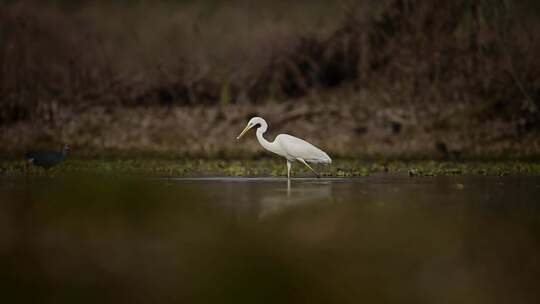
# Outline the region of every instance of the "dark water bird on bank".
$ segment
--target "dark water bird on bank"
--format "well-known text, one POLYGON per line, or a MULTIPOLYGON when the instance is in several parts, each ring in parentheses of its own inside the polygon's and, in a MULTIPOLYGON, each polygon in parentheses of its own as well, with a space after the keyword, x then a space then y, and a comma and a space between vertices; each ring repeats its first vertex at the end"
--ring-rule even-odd
POLYGON ((28 165, 32 165, 41 167, 47 170, 61 162, 66 159, 69 149, 70 149, 68 145, 64 145, 64 147, 59 151, 51 151, 53 150, 45 151, 31 151, 25 154, 25 158, 28 165))

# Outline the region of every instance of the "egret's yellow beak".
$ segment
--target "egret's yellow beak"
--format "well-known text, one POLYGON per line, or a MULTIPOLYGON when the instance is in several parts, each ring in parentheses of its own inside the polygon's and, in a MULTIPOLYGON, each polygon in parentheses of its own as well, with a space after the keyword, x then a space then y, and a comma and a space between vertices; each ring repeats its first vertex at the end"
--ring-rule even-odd
POLYGON ((249 122, 248 124, 243 130, 237 137, 236 139, 238 140, 239 139, 254 125, 249 125, 249 122))

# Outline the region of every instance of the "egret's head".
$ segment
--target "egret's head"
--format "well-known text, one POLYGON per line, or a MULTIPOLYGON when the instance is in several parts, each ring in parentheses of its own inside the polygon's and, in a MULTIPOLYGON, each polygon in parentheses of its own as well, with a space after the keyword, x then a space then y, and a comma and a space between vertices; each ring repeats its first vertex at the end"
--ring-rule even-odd
POLYGON ((263 119, 259 117, 254 117, 250 119, 246 126, 240 134, 240 135, 237 136, 237 139, 239 139, 250 129, 258 125, 261 126, 265 126, 267 125, 264 119, 263 119))

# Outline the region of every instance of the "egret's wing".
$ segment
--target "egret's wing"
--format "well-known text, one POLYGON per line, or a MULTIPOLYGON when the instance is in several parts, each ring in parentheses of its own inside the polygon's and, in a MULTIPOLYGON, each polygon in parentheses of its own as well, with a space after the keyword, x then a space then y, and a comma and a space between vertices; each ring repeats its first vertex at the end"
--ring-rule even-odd
POLYGON ((306 141, 296 137, 286 134, 281 134, 276 137, 276 140, 289 157, 295 159, 300 158, 304 160, 309 162, 326 163, 330 163, 331 161, 330 157, 323 151, 311 144, 306 141))

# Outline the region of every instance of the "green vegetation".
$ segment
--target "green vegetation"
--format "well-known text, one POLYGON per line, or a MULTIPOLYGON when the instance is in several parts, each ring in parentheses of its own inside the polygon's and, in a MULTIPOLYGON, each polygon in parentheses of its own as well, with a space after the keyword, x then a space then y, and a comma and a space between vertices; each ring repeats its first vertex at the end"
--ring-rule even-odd
MULTIPOLYGON (((8 161, 0 164, 0 174, 4 176, 20 176, 26 174, 33 176, 83 174, 116 175, 124 176, 128 175, 158 177, 215 176, 286 176, 285 162, 279 159, 243 160, 196 160, 128 159, 126 160, 69 160, 51 169, 47 172, 40 168, 32 168, 27 174, 23 161, 8 161)), ((415 176, 464 175, 486 175, 493 176, 516 175, 540 175, 540 162, 511 162, 505 161, 483 162, 449 162, 427 161, 366 161, 344 160, 335 160, 331 166, 320 166, 319 169, 324 177, 358 177, 381 173, 415 176)), ((312 177, 311 172, 299 164, 294 164, 293 169, 293 175, 312 177)))

